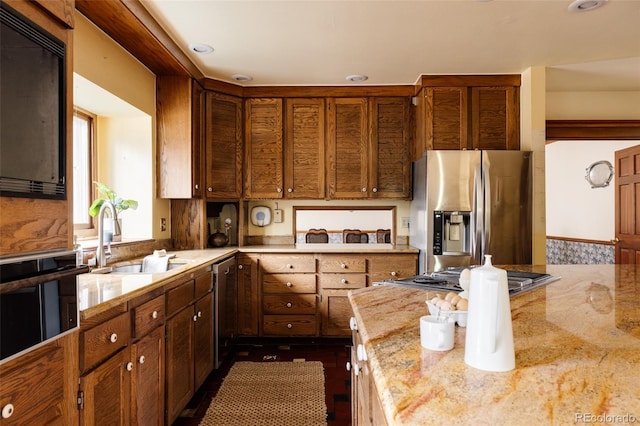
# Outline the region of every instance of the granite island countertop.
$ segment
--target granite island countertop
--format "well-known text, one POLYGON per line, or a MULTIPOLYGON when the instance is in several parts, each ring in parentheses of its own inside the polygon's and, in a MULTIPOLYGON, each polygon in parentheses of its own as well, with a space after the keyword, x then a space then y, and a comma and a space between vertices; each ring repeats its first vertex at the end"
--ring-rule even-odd
POLYGON ((370 287, 350 292, 349 297, 369 361, 370 371, 389 425, 459 424, 464 425, 528 424, 561 425, 579 423, 619 423, 640 422, 640 266, 630 265, 548 265, 516 268, 560 276, 560 280, 510 299, 517 367, 512 371, 499 373, 478 370, 464 363, 465 328, 456 327, 454 349, 447 352, 436 352, 421 348, 419 334, 419 317, 429 313, 424 301, 430 296, 426 290, 386 286, 370 287))

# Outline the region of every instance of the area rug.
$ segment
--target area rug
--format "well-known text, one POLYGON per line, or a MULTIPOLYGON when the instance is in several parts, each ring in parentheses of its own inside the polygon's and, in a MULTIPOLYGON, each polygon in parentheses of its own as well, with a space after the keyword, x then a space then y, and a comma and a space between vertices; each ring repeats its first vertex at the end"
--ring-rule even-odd
POLYGON ((323 364, 317 360, 309 362, 238 362, 233 365, 207 410, 199 426, 327 426, 323 364))

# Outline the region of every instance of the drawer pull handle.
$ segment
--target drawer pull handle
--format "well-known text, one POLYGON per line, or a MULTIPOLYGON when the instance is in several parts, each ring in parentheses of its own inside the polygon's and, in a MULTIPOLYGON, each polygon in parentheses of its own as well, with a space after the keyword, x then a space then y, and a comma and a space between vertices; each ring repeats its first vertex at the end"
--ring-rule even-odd
POLYGON ((151 315, 151 316, 153 319, 157 319, 159 314, 158 315, 158 311, 153 311, 151 315))
POLYGON ((193 316, 193 320, 195 323, 198 319, 198 316, 196 315, 193 316))
POLYGON ((13 415, 14 411, 14 405, 10 403, 8 404, 6 404, 2 409, 2 418, 6 419, 11 417, 13 415))
POLYGON ((287 308, 291 308, 292 306, 291 302, 288 302, 286 305, 287 308))
POLYGON ((110 335, 109 340, 112 343, 116 343, 118 338, 118 337, 116 333, 114 333, 110 335))
POLYGON ((395 277, 396 275, 397 277, 397 272, 395 271, 393 271, 392 270, 391 275, 395 277))
POLYGON ((288 329, 290 329, 294 326, 290 323, 288 323, 287 326, 288 329))
POLYGON ((145 359, 144 355, 141 355, 138 360, 139 364, 144 364, 145 360, 145 359))
POLYGON ((343 263, 342 262, 341 267, 342 269, 346 269, 347 267, 347 265, 343 263))
POLYGON ((126 366, 127 371, 132 371, 133 369, 133 364, 132 362, 128 362, 126 366))
POLYGON ((341 281, 342 284, 347 284, 347 281, 344 277, 341 281))
POLYGON ((286 264, 286 268, 288 269, 292 269, 293 267, 293 265, 291 264, 286 264))
POLYGON ((286 286, 290 288, 294 285, 290 282, 287 282, 286 285, 286 286))

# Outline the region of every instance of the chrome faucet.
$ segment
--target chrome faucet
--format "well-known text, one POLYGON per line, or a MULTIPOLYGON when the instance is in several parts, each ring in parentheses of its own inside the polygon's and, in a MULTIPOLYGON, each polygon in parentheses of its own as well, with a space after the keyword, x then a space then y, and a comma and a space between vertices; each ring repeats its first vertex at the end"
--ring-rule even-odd
POLYGON ((104 218, 106 209, 111 209, 111 217, 115 219, 115 208, 112 203, 108 201, 104 201, 99 211, 98 218, 98 246, 96 252, 97 267, 100 268, 106 266, 107 255, 111 256, 110 250, 105 251, 104 244, 104 218))

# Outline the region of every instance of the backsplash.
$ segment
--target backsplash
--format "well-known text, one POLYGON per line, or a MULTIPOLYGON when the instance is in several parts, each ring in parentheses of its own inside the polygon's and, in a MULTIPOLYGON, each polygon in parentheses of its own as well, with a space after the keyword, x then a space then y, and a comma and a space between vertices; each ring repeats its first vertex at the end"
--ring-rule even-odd
POLYGON ((570 241, 546 238, 546 254, 547 264, 611 264, 615 263, 615 249, 613 245, 570 241))

